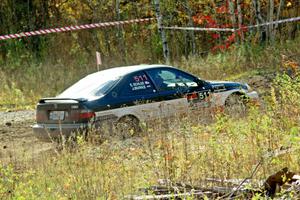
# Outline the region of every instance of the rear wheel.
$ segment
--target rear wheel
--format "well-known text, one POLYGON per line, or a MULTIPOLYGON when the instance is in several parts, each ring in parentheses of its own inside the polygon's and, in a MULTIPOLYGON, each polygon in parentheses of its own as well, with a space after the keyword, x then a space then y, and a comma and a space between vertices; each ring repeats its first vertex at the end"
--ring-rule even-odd
POLYGON ((247 110, 246 102, 245 98, 241 95, 237 94, 232 94, 226 99, 225 104, 225 112, 230 115, 233 116, 242 116, 246 114, 246 108, 247 110))
POLYGON ((115 126, 116 130, 116 133, 119 138, 124 139, 132 137, 138 134, 139 130, 140 130, 139 125, 139 120, 136 118, 132 116, 125 116, 121 118, 120 118, 116 124, 115 126))

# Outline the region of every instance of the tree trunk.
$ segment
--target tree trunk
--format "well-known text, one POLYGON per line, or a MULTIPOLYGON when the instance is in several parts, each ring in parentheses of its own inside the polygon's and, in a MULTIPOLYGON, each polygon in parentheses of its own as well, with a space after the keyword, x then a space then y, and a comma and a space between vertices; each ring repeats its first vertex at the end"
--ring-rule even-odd
POLYGON ((161 36, 161 38, 163 46, 163 53, 166 63, 170 63, 169 52, 169 50, 166 35, 165 31, 162 27, 162 18, 160 10, 160 0, 154 0, 154 3, 157 20, 158 30, 161 36))
MULTIPOLYGON (((194 24, 192 17, 193 14, 189 4, 187 0, 185 0, 184 5, 186 11, 188 15, 189 20, 188 22, 188 26, 193 28, 194 24)), ((189 39, 190 39, 189 43, 191 44, 192 52, 193 56, 196 52, 196 48, 195 35, 194 31, 189 31, 189 39)))
POLYGON ((229 4, 229 8, 230 16, 233 29, 234 28, 238 27, 237 26, 237 22, 235 14, 235 8, 234 1, 232 0, 228 0, 229 4))
MULTIPOLYGON (((274 8, 274 0, 269 0, 269 11, 268 16, 269 16, 268 20, 269 22, 273 22, 274 8)), ((268 29, 269 39, 271 43, 274 41, 274 35, 273 28, 273 24, 270 24, 268 27, 268 29)))
MULTIPOLYGON (((297 32, 299 25, 298 27, 299 22, 295 21, 295 22, 290 23, 290 28, 289 37, 292 41, 293 40, 296 38, 297 32)), ((298 2, 295 2, 295 5, 293 9, 294 9, 294 14, 290 14, 292 15, 289 17, 294 17, 296 13, 297 14, 300 13, 300 7, 299 9, 300 4, 299 0, 298 2)))
MULTIPOLYGON (((117 29, 117 37, 119 41, 118 40, 118 45, 121 52, 122 62, 125 64, 127 64, 127 58, 126 60, 127 55, 126 54, 124 38, 123 33, 123 29, 119 24, 117 27, 118 31, 117 29)), ((116 9, 117 21, 120 21, 121 20, 120 11, 120 0, 116 0, 116 9)))
POLYGON ((106 49, 107 53, 108 51, 108 55, 111 59, 113 57, 111 47, 110 36, 108 32, 109 31, 104 31, 104 37, 106 49))
MULTIPOLYGON (((279 7, 278 5, 276 16, 276 21, 278 21, 280 19, 281 11, 284 6, 285 0, 280 0, 279 7)), ((278 28, 278 25, 280 24, 276 24, 274 30, 274 38, 276 36, 276 32, 278 28)))
MULTIPOLYGON (((252 0, 253 5, 255 13, 256 23, 256 24, 260 24, 264 22, 263 17, 262 19, 261 11, 260 0, 252 0)), ((260 40, 260 41, 264 41, 265 39, 265 30, 264 32, 265 28, 263 27, 259 27, 258 25, 257 30, 259 34, 260 40)))
POLYGON ((242 16, 243 18, 240 2, 240 0, 237 0, 237 4, 238 18, 238 24, 241 35, 240 34, 241 38, 241 43, 243 43, 244 39, 244 33, 242 29, 242 25, 243 21, 242 16))
POLYGON ((229 9, 231 21, 233 27, 236 28, 237 22, 236 24, 235 10, 235 6, 233 0, 229 0, 228 3, 229 1, 229 9))

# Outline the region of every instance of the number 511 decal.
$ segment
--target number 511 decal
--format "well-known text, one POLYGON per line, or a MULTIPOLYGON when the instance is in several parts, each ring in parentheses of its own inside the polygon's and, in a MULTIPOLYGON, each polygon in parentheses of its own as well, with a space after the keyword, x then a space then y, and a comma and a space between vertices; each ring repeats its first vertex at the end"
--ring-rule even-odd
POLYGON ((210 96, 209 95, 210 92, 208 91, 204 91, 200 92, 196 92, 187 94, 186 97, 188 101, 200 101, 205 99, 210 96))

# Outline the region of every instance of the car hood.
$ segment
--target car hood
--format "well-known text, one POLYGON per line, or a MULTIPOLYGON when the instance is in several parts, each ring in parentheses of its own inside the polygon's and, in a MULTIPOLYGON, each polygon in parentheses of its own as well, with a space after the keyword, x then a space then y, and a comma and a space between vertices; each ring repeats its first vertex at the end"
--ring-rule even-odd
POLYGON ((213 89, 229 90, 236 89, 243 89, 247 90, 248 88, 247 84, 239 83, 239 82, 223 81, 207 81, 212 85, 213 89))

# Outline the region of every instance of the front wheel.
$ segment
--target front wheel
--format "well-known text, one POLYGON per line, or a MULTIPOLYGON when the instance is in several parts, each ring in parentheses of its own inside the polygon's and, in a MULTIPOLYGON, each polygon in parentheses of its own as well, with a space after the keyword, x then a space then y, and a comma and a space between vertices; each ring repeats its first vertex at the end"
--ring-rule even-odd
POLYGON ((115 126, 116 129, 116 133, 119 138, 124 139, 132 137, 138 134, 139 129, 140 131, 139 124, 139 120, 136 118, 132 116, 127 116, 120 118, 117 122, 115 126))
POLYGON ((244 97, 244 96, 237 94, 232 94, 226 99, 225 104, 225 113, 226 113, 232 116, 241 116, 246 114, 247 107, 246 105, 246 101, 244 97))

